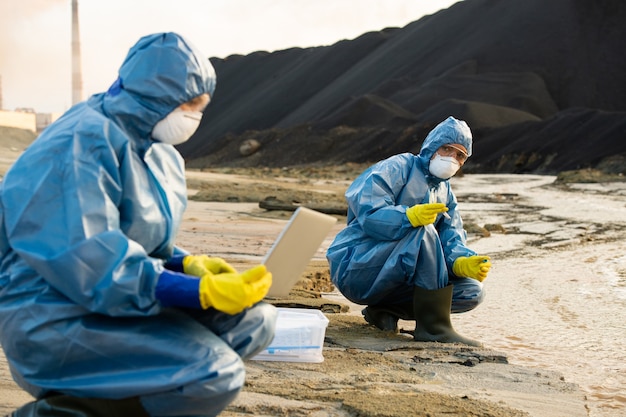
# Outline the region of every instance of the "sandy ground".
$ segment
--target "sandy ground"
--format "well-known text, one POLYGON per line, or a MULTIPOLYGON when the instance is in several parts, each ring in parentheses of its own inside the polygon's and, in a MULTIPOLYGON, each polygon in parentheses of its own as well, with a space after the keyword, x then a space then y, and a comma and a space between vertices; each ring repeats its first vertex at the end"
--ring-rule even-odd
MULTIPOLYGON (((361 307, 350 304, 330 286, 324 252, 345 221, 343 215, 308 266, 296 291, 282 305, 321 308, 330 321, 326 332, 323 363, 304 363, 247 361, 247 382, 239 398, 221 415, 228 416, 435 416, 452 415, 475 416, 618 416, 626 412, 624 369, 623 297, 626 278, 624 263, 626 224, 624 199, 625 183, 553 186, 553 177, 502 175, 468 175, 454 180, 473 248, 492 256, 494 267, 486 283, 488 300, 473 312, 452 317, 456 328, 463 334, 484 341, 484 348, 411 342, 412 322, 402 322, 402 334, 386 334, 366 325, 359 312, 361 307), (580 304, 587 302, 586 309, 598 309, 608 297, 611 305, 594 316, 616 317, 612 328, 600 332, 606 340, 587 330, 599 326, 580 304), (596 266, 596 288, 578 276, 582 269, 596 266), (613 357, 607 368, 602 366, 606 356, 613 357), (586 344, 587 339, 598 342, 591 350, 586 344), (594 300, 571 304, 589 295, 594 300), (603 285, 609 294, 593 292, 603 285), (614 279, 600 283, 602 276, 614 279)), ((191 200, 179 238, 180 244, 192 252, 221 256, 241 268, 260 262, 291 214, 288 210, 270 211, 260 208, 258 202, 271 195, 280 201, 319 207, 340 207, 343 192, 360 167, 341 167, 328 176, 326 170, 295 172, 291 170, 265 170, 250 172, 189 172, 190 197, 208 201, 191 200)), ((12 382, 3 356, 0 360, 0 413, 6 413, 31 399, 12 382)), ((15 155, 1 155, 0 166, 15 155)))

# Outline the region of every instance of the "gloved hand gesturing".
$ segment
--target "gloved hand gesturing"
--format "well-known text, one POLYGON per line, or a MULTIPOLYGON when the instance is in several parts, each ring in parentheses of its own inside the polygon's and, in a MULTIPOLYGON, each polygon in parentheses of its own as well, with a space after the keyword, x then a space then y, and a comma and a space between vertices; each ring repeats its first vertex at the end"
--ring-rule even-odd
POLYGON ((236 314, 252 306, 263 299, 267 293, 272 283, 272 274, 266 270, 265 265, 259 265, 240 273, 231 273, 233 272, 214 274, 209 272, 201 277, 199 287, 199 295, 202 308, 206 309, 212 307, 228 314, 236 314))
POLYGON ((460 257, 456 259, 453 265, 453 270, 454 274, 460 277, 466 277, 475 279, 481 282, 485 280, 492 265, 488 256, 471 256, 469 257, 460 257))
POLYGON ((434 223, 438 214, 449 211, 445 204, 441 203, 429 203, 427 204, 419 204, 411 207, 406 210, 406 215, 413 227, 423 226, 434 223))
POLYGON ((223 259, 218 257, 210 257, 206 255, 188 255, 183 258, 183 272, 187 274, 202 277, 208 273, 216 274, 227 273, 236 273, 237 271, 223 259))

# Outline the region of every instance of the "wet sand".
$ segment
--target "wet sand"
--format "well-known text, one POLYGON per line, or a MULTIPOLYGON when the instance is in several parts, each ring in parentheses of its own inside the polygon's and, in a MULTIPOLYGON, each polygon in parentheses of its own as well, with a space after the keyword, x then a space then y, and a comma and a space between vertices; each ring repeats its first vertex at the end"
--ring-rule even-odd
MULTIPOLYGON (((466 225, 473 227, 468 237, 474 250, 491 256, 494 266, 486 282, 487 300, 473 312, 452 316, 457 331, 484 342, 484 350, 470 349, 462 346, 414 343, 405 334, 387 335, 366 325, 359 313, 361 307, 346 302, 336 291, 327 290, 324 299, 346 306, 347 312, 326 314, 329 318, 323 364, 248 361, 248 380, 240 397, 224 412, 225 416, 264 415, 329 416, 395 416, 439 414, 509 416, 620 416, 626 411, 626 346, 623 317, 626 300, 626 230, 625 183, 570 185, 567 189, 551 185, 555 177, 506 175, 469 175, 453 180, 466 225)), ((250 191, 240 193, 239 202, 215 202, 191 201, 179 237, 180 245, 195 253, 208 253, 228 259, 239 268, 259 262, 292 213, 282 211, 260 210, 258 202, 244 201, 263 184, 271 186, 280 197, 284 188, 301 191, 308 188, 322 190, 328 200, 346 188, 349 179, 300 178, 256 175, 190 172, 191 195, 200 195, 204 185, 223 196, 240 186, 250 191)), ((12 383, 3 358, 0 362, 0 412, 8 412, 31 398, 12 383)), ((343 227, 345 216, 340 219, 303 275, 325 277, 326 266, 324 254, 334 235, 343 227)), ((401 321, 401 327, 410 332, 413 324, 401 321)))

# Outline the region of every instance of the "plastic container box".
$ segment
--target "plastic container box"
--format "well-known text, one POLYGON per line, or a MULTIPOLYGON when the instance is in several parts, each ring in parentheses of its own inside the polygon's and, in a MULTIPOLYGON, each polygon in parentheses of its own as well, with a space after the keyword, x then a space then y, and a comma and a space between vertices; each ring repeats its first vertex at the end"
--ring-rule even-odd
POLYGON ((277 308, 278 314, 274 339, 267 348, 252 358, 253 360, 270 361, 303 362, 320 363, 324 360, 322 352, 326 328, 329 321, 321 311, 314 309, 288 308, 277 308))

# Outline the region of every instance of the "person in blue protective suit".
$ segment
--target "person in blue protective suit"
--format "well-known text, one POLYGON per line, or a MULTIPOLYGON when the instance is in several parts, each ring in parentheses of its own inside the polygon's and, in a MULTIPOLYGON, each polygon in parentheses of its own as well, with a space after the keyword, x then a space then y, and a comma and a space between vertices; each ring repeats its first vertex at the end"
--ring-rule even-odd
POLYGON ((22 154, 3 178, 0 196, 0 340, 15 382, 37 399, 14 412, 13 416, 215 416, 235 398, 244 383, 244 360, 264 349, 273 339, 276 315, 274 306, 261 302, 271 284, 271 274, 261 265, 239 273, 222 258, 189 254, 173 243, 187 202, 183 159, 173 145, 186 141, 195 131, 216 87, 216 76, 212 66, 188 41, 173 32, 143 36, 130 50, 119 71, 119 77, 106 93, 97 94, 72 108, 46 130, 22 154))
POLYGON ((404 153, 390 157, 368 168, 350 185, 345 194, 348 205, 347 227, 338 233, 327 252, 332 282, 345 297, 355 303, 367 306, 362 312, 366 321, 384 331, 398 331, 398 319, 415 320, 414 341, 455 342, 479 346, 479 342, 463 337, 452 328, 449 313, 465 312, 474 308, 484 299, 482 283, 492 265, 488 256, 479 256, 466 246, 466 235, 449 180, 465 162, 472 152, 472 133, 465 122, 449 117, 430 132, 424 141, 419 155, 404 153))

